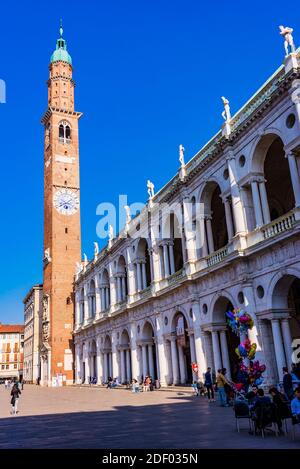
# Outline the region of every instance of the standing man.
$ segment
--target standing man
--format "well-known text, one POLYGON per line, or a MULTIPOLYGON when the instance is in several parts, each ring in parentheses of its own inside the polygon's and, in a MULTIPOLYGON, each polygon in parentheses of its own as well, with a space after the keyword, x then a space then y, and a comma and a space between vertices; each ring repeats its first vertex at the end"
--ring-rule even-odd
POLYGON ((206 388, 209 402, 211 402, 215 401, 214 396, 214 391, 213 384, 214 386, 213 379, 211 369, 212 368, 208 367, 206 372, 204 376, 204 384, 206 388))
POLYGON ((292 400, 294 396, 293 385, 293 381, 291 373, 290 374, 287 367, 283 367, 283 388, 287 399, 291 401, 292 400))
POLYGON ((225 390, 225 385, 228 384, 229 384, 226 379, 225 377, 226 369, 223 368, 218 370, 217 378, 216 378, 219 396, 220 404, 223 407, 228 407, 227 398, 225 390))

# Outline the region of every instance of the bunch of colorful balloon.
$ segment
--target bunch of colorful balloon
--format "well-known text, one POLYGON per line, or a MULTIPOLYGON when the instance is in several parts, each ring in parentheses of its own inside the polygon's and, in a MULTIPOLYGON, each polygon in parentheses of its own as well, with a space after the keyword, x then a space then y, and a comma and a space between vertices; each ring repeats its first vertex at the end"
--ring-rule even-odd
POLYGON ((241 309, 233 309, 235 310, 226 312, 227 320, 229 326, 240 338, 244 339, 238 346, 235 351, 240 360, 244 360, 240 364, 240 370, 250 385, 251 384, 260 385, 263 381, 262 374, 265 370, 266 366, 259 363, 259 361, 252 361, 255 357, 257 347, 257 343, 252 343, 248 338, 244 338, 252 328, 254 324, 252 317, 245 311, 241 309))
POLYGON ((227 321, 231 329, 238 335, 247 334, 248 330, 253 328, 254 323, 252 317, 246 312, 240 308, 236 309, 232 310, 234 311, 226 311, 227 321))
POLYGON ((239 358, 247 358, 251 360, 254 359, 257 347, 256 343, 251 344, 251 342, 248 338, 244 340, 246 341, 241 342, 237 348, 236 347, 235 351, 239 358))
POLYGON ((262 373, 266 370, 266 366, 263 364, 259 364, 261 363, 257 360, 258 361, 250 361, 249 365, 248 366, 243 363, 240 366, 241 371, 242 371, 248 375, 250 384, 254 384, 258 386, 258 385, 262 384, 263 380, 262 373))

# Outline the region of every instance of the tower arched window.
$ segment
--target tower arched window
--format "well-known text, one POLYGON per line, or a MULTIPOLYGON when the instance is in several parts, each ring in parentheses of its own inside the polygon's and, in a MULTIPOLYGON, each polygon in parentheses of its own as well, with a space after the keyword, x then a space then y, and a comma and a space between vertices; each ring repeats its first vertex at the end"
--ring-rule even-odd
POLYGON ((68 122, 66 121, 62 121, 59 125, 59 141, 62 143, 70 143, 71 139, 71 128, 68 122))

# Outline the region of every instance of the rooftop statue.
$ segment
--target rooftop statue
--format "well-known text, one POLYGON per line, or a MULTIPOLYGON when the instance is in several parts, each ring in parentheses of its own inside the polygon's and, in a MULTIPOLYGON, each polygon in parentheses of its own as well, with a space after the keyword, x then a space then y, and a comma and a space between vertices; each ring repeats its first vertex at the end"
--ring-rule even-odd
POLYGON ((99 246, 97 242, 94 242, 94 252, 95 258, 99 253, 99 246))
POLYGON ((222 96, 221 98, 223 102, 224 107, 224 111, 222 112, 222 116, 225 121, 225 122, 229 122, 231 119, 231 115, 230 111, 229 100, 222 96))
POLYGON ((150 199, 152 199, 154 196, 154 184, 149 180, 148 179, 147 184, 148 194, 150 199))
POLYGON ((109 241, 112 241, 113 240, 114 234, 112 225, 109 225, 109 231, 108 233, 109 237, 109 241))
POLYGON ((296 50, 295 47, 292 34, 293 32, 293 28, 285 27, 281 25, 279 27, 280 31, 280 35, 284 37, 285 41, 284 42, 284 46, 286 54, 287 57, 289 54, 289 53, 295 53, 296 50), (290 52, 289 51, 289 46, 290 48, 290 52))
POLYGON ((126 224, 129 224, 131 220, 131 216, 130 207, 127 205, 124 206, 124 207, 126 214, 126 224))
POLYGON ((185 150, 185 149, 181 143, 179 146, 179 162, 181 163, 181 167, 185 166, 184 156, 185 150))

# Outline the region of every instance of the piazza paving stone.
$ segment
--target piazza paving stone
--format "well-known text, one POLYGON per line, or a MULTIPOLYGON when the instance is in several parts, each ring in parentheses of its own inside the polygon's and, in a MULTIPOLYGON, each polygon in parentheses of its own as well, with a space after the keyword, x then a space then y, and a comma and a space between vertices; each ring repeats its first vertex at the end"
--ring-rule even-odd
POLYGON ((16 416, 10 416, 10 392, 0 385, 0 448, 154 448, 265 448, 300 449, 300 427, 295 442, 290 435, 277 437, 270 433, 264 438, 248 435, 248 421, 241 421, 241 432, 238 434, 235 428, 235 421, 232 408, 220 408, 217 402, 209 404, 206 398, 168 391, 158 391, 134 394, 129 391, 91 387, 45 388, 33 385, 25 385, 19 404, 20 413, 16 416))

